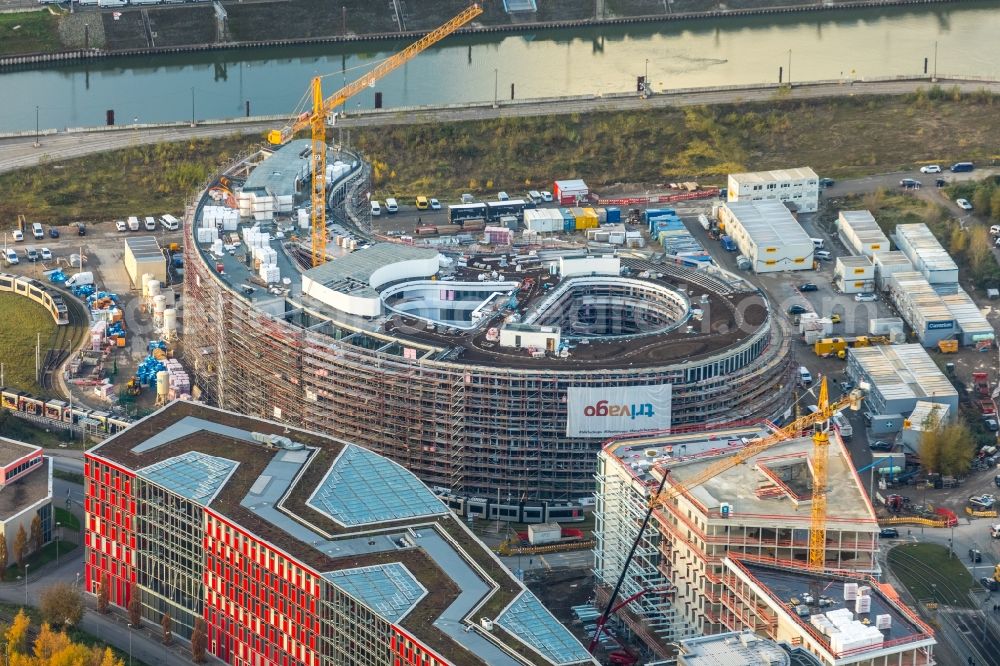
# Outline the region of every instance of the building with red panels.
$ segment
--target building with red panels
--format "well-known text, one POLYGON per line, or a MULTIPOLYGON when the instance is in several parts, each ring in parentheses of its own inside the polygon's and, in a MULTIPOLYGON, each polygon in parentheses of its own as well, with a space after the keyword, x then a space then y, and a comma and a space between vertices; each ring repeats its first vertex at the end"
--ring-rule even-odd
POLYGON ((169 611, 176 635, 189 639, 198 617, 208 624, 208 651, 230 665, 380 665, 561 665, 594 663, 585 649, 422 482, 401 466, 359 446, 304 431, 187 402, 167 406, 87 453, 86 587, 93 594, 108 584, 111 603, 123 607, 138 597, 144 620, 156 624, 169 611))

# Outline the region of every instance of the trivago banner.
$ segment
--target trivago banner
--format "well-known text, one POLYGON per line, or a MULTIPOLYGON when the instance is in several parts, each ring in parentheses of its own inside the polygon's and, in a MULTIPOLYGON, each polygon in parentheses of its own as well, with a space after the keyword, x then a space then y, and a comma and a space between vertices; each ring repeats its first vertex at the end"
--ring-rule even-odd
POLYGON ((616 435, 669 428, 671 421, 671 408, 672 386, 668 384, 626 387, 569 387, 567 397, 567 437, 608 437, 616 435))

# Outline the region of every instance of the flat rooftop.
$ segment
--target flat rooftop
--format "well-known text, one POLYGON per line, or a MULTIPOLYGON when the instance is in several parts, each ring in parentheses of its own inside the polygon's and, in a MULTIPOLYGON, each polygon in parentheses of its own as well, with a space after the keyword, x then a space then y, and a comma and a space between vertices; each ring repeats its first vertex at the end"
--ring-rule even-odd
POLYGON ((42 463, 35 466, 31 471, 10 483, 0 488, 0 521, 5 521, 29 507, 51 496, 51 490, 49 469, 50 461, 44 458, 42 463))
POLYGON ((790 666, 791 660, 789 654, 773 641, 761 637, 749 631, 703 636, 677 641, 681 651, 677 662, 682 666, 790 666))
POLYGON ((135 237, 127 236, 125 239, 125 244, 136 260, 140 261, 159 260, 164 260, 164 256, 161 248, 155 236, 141 236, 135 237))
POLYGON ((384 242, 374 245, 328 261, 321 265, 303 272, 304 276, 332 290, 367 298, 378 297, 379 291, 371 283, 373 274, 381 268, 406 261, 435 258, 438 254, 436 250, 401 244, 384 242))
POLYGON ((954 386, 943 373, 924 348, 918 344, 903 344, 901 345, 880 345, 863 348, 851 348, 848 353, 886 400, 907 399, 928 399, 932 402, 958 401, 958 393, 954 386))
POLYGON ((273 196, 287 196, 296 194, 295 184, 296 178, 306 178, 311 173, 311 142, 308 138, 291 141, 275 151, 254 168, 243 186, 244 190, 262 190, 273 196))
POLYGON ((812 240, 782 201, 736 201, 723 204, 729 209, 746 232, 760 248, 767 246, 779 246, 787 244, 796 244, 811 245, 812 240))
POLYGON ((5 467, 23 458, 40 451, 41 447, 36 446, 3 437, 0 437, 0 467, 5 467))
POLYGON ((816 180, 817 176, 814 170, 808 167, 801 167, 799 168, 793 168, 777 170, 731 174, 729 177, 734 179, 741 183, 767 183, 794 180, 800 180, 809 179, 816 180))
MULTIPOLYGON (((746 463, 732 467, 689 491, 688 495, 710 513, 718 513, 723 503, 728 503, 741 521, 774 524, 774 520, 809 521, 812 481, 808 459, 814 454, 812 438, 802 437, 784 441, 749 459, 746 463)), ((722 457, 733 454, 743 448, 750 439, 767 436, 773 431, 764 423, 711 431, 619 440, 606 446, 604 452, 617 458, 632 476, 649 485, 660 480, 660 466, 670 469, 670 483, 683 484, 722 457)), ((828 452, 828 524, 839 529, 878 530, 876 517, 845 449, 836 435, 832 434, 828 452)))
POLYGON ((801 599, 803 594, 824 595, 834 603, 826 608, 810 607, 814 613, 826 613, 840 609, 855 610, 854 603, 845 600, 845 586, 852 583, 870 587, 871 607, 869 613, 855 613, 854 617, 861 621, 866 620, 874 627, 877 615, 889 615, 890 627, 882 630, 885 643, 852 651, 851 656, 887 649, 897 652, 904 644, 921 641, 933 641, 933 632, 899 601, 897 594, 890 584, 881 584, 868 576, 844 576, 810 572, 806 569, 797 569, 757 563, 737 557, 727 559, 727 566, 759 584, 775 604, 786 609, 786 613, 803 631, 821 642, 832 652, 829 636, 821 632, 811 624, 808 617, 799 617, 789 609, 793 597, 801 599))
POLYGON ((137 475, 228 518, 261 540, 292 555, 387 620, 403 627, 454 664, 516 666, 512 652, 525 653, 532 664, 569 664, 592 663, 585 649, 534 598, 430 491, 409 472, 389 460, 347 442, 189 402, 174 402, 92 449, 87 455, 137 471, 137 475), (505 630, 493 633, 508 647, 500 648, 473 628, 481 617, 492 617, 505 630))

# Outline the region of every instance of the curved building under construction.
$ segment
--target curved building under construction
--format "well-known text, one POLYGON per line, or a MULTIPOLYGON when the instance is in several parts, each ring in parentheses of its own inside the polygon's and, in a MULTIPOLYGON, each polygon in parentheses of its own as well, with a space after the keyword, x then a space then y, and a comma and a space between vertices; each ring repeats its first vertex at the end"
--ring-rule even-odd
POLYGON ((351 223, 354 208, 368 208, 363 194, 370 189, 366 165, 348 154, 334 165, 332 200, 349 211, 331 230, 342 237, 334 257, 318 268, 304 269, 295 211, 303 179, 308 178, 308 142, 293 142, 273 154, 260 154, 226 171, 240 214, 215 206, 219 191, 206 190, 185 218, 185 347, 203 400, 228 409, 334 435, 362 445, 405 465, 465 515, 532 522, 579 518, 579 500, 593 496, 596 455, 606 438, 627 433, 700 428, 703 424, 778 417, 789 405, 791 385, 790 341, 761 292, 733 274, 668 263, 540 248, 480 247, 473 244, 438 247, 374 241, 351 223))

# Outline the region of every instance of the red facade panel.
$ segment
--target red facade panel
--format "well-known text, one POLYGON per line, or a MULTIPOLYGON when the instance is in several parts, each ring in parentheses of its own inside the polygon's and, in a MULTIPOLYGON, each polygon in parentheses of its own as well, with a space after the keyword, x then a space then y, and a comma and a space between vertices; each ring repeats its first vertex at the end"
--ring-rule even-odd
POLYGON ((124 608, 128 605, 132 585, 135 580, 135 573, 132 565, 135 540, 131 530, 133 525, 134 505, 126 495, 116 492, 123 484, 130 489, 134 473, 100 459, 87 455, 84 471, 86 479, 85 492, 85 545, 87 550, 85 565, 85 583, 87 592, 97 594, 102 581, 109 585, 109 602, 124 608))
POLYGON ((315 601, 321 592, 320 575, 272 548, 218 514, 206 509, 205 553, 206 559, 204 586, 210 651, 220 659, 233 664, 236 659, 251 663, 320 665, 319 643, 320 623, 315 601))
POLYGON ((449 662, 443 659, 433 651, 423 645, 415 638, 396 625, 392 625, 391 650, 394 657, 394 666, 448 666, 449 662))

